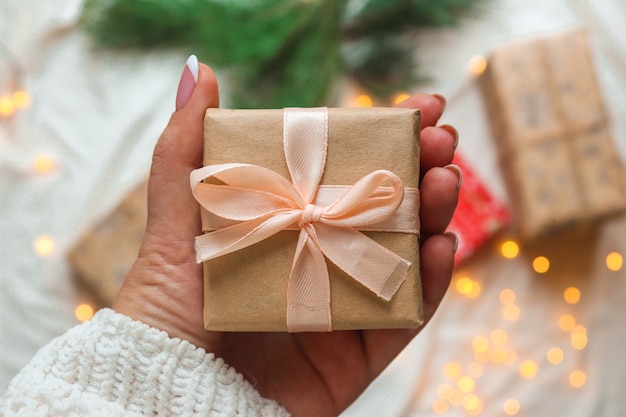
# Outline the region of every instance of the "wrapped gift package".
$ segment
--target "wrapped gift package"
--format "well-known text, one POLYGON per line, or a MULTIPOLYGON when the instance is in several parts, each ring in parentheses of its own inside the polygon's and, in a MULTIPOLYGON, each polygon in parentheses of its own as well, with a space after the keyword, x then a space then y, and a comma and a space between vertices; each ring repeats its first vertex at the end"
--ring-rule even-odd
POLYGON ((119 205, 110 213, 85 232, 68 253, 68 260, 80 285, 86 289, 103 308, 111 306, 127 274, 137 257, 147 222, 147 179, 132 189, 119 205))
POLYGON ((448 228, 449 232, 454 232, 458 238, 458 245, 455 254, 455 265, 459 265, 470 257, 498 233, 509 225, 511 218, 510 210, 506 204, 494 196, 485 183, 474 170, 467 160, 457 150, 453 159, 453 163, 460 167, 463 174, 463 181, 460 191, 456 210, 448 228))
POLYGON ((574 30, 506 45, 494 50, 488 60, 487 69, 479 79, 516 218, 521 237, 531 240, 576 226, 592 224, 598 220, 623 211, 626 207, 626 174, 611 137, 609 117, 595 74, 589 40, 584 30, 574 30))
MULTIPOLYGON (((322 152, 326 163, 315 153, 292 151, 294 162, 303 166, 306 172, 310 165, 322 164, 324 168, 320 178, 319 200, 323 191, 348 188, 367 175, 378 170, 388 170, 400 179, 405 191, 400 209, 408 210, 414 225, 419 221, 418 177, 419 173, 419 111, 407 109, 367 108, 327 109, 324 131, 327 136, 327 148, 322 152), (417 201, 405 207, 409 194, 417 201)), ((294 331, 287 326, 286 317, 291 290, 290 271, 300 261, 294 261, 302 231, 291 226, 244 248, 204 261, 205 285, 204 319, 207 330, 232 331, 294 331)), ((370 227, 355 227, 368 241, 372 240, 386 251, 407 261, 406 278, 384 297, 378 296, 336 265, 333 253, 324 253, 324 269, 328 274, 332 328, 323 330, 299 328, 295 331, 317 331, 376 328, 418 328, 423 322, 418 240, 419 226, 410 232, 398 232, 392 227, 374 225, 370 227)), ((269 169, 290 183, 308 179, 309 174, 301 174, 286 161, 287 149, 295 145, 287 143, 288 116, 286 110, 240 110, 208 109, 205 118, 204 169, 214 167, 218 170, 229 170, 232 164, 241 164, 239 177, 247 182, 254 181, 246 170, 249 164, 256 166, 261 175, 269 169)), ((354 251, 353 264, 375 274, 379 266, 378 262, 360 260, 354 251)), ((354 243, 345 240, 334 248, 346 252, 348 259, 352 258, 354 243)), ((208 210, 203 210, 204 237, 216 232, 206 227, 208 210)), ((324 238, 324 228, 312 232, 310 239, 324 238)), ((214 182, 216 190, 225 178, 215 173, 214 182)), ((320 127, 304 125, 306 131, 320 127)), ((259 179, 260 188, 265 180, 259 179)), ((290 132, 297 129, 289 126, 290 132)))

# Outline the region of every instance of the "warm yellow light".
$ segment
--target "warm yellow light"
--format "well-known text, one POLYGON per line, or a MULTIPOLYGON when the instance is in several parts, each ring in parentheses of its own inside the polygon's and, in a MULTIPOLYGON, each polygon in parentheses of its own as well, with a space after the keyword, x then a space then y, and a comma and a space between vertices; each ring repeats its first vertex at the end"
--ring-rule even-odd
POLYGON ((606 265, 608 269, 615 272, 620 271, 623 265, 623 258, 621 254, 617 252, 612 252, 607 255, 606 260, 606 265))
POLYGON ((508 399, 504 402, 503 407, 504 412, 508 415, 515 415, 519 412, 520 408, 520 404, 518 400, 511 398, 509 399, 508 399))
POLYGON ((52 254, 55 248, 55 244, 52 238, 48 236, 41 236, 37 238, 34 245, 36 253, 41 256, 48 256, 52 254))
POLYGON ((548 362, 554 365, 559 364, 563 360, 564 354, 562 349, 555 347, 550 349, 549 349, 547 353, 547 358, 548 362))
POLYGON ((500 251, 503 257, 507 258, 508 259, 513 259, 517 257, 519 253, 519 245, 515 242, 510 240, 502 243, 500 247, 500 251))
POLYGON ((455 286, 458 292, 470 298, 475 298, 479 296, 481 292, 481 287, 479 283, 467 277, 460 277, 456 282, 455 286))
POLYGON ((369 95, 363 94, 358 96, 357 96, 354 102, 354 106, 359 107, 372 107, 373 103, 372 99, 369 95))
POLYGON ((563 314, 559 319, 559 326, 562 330, 567 331, 569 331, 573 329, 576 324, 575 318, 571 315, 569 314, 563 314))
POLYGON ((538 367, 537 365, 534 361, 530 360, 526 360, 521 363, 518 369, 520 374, 523 378, 529 379, 535 377, 536 373, 537 375, 538 367))
POLYGON ((483 336, 478 336, 474 338, 472 342, 472 346, 475 352, 487 352, 488 349, 490 344, 487 338, 483 336))
POLYGON ((0 116, 8 117, 12 116, 15 112, 16 111, 15 106, 11 97, 7 96, 0 96, 0 116))
POLYGON ((573 348, 579 350, 583 350, 586 346, 588 341, 586 333, 581 333, 575 332, 573 331, 571 335, 570 341, 573 348))
POLYGON ((393 102, 394 105, 397 105, 405 101, 411 97, 409 94, 405 93, 399 93, 394 97, 393 102))
POLYGON ((79 321, 84 322, 91 319, 93 316, 94 312, 93 307, 87 304, 81 304, 75 308, 75 316, 79 321))
POLYGON ((473 281, 467 277, 461 277, 456 281, 456 285, 455 285, 458 292, 465 295, 469 294, 472 290, 473 285, 473 281))
POLYGON ((550 266, 550 262, 549 261, 546 257, 542 256, 537 256, 533 261, 533 269, 538 273, 544 273, 548 271, 550 266))
POLYGON ((444 374, 447 378, 451 380, 455 380, 459 378, 462 372, 462 368, 460 364, 456 362, 448 362, 444 367, 444 374))
POLYGON ((502 329, 497 329, 491 332, 491 340, 495 345, 499 345, 501 346, 505 344, 506 344, 508 337, 507 333, 502 329))
POLYGON ((477 378, 481 377, 484 373, 484 365, 479 362, 474 361, 469 364, 467 369, 468 373, 469 376, 476 379, 477 378))
POLYGON ((515 302, 516 296, 515 292, 512 290, 507 288, 502 290, 499 295, 499 298, 502 303, 506 305, 512 304, 515 302))
POLYGON ((13 93, 12 98, 13 105, 14 105, 16 109, 24 109, 30 105, 30 100, 31 102, 30 96, 27 92, 22 90, 18 90, 13 93))
POLYGON ((563 296, 564 296, 565 301, 570 304, 577 304, 580 299, 581 294, 579 289, 575 287, 568 287, 564 292, 563 296))
POLYGON ((481 74, 486 70, 487 66, 487 60, 482 56, 478 55, 471 58, 468 65, 470 71, 473 75, 477 76, 481 74))
POLYGON ((580 370, 575 370, 569 374, 569 381, 570 385, 574 388, 579 388, 583 386, 585 384, 586 380, 586 375, 584 371, 580 370))
POLYGON ((457 382, 457 386, 461 392, 467 393, 472 392, 475 386, 475 382, 471 377, 467 376, 462 376, 457 382))
POLYGON ((502 312, 504 319, 511 322, 515 321, 519 318, 520 314, 520 310, 518 306, 514 304, 509 304, 511 305, 505 305, 503 308, 502 312))
POLYGON ((489 352, 476 352, 475 350, 474 354, 474 358, 477 362, 484 363, 488 362, 490 360, 491 356, 489 352))
POLYGON ((55 162, 53 158, 48 155, 42 154, 37 155, 33 161, 33 168, 39 173, 44 174, 49 172, 53 170, 55 166, 55 162))
POLYGON ((437 391, 437 395, 441 398, 445 399, 449 399, 453 392, 453 386, 447 383, 443 383, 438 386, 437 391))
POLYGON ((473 394, 468 394, 463 397, 463 407, 468 411, 472 411, 476 410, 480 407, 481 403, 480 400, 477 395, 473 394))
POLYGON ((434 413, 438 415, 442 415, 447 413, 449 408, 449 406, 448 402, 444 399, 438 398, 433 403, 432 408, 434 413))

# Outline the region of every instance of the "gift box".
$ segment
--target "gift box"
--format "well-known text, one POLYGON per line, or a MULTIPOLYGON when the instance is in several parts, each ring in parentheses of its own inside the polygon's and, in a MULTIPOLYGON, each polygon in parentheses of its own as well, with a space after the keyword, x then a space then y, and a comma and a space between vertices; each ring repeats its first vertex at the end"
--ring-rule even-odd
MULTIPOLYGON (((204 261, 204 319, 207 330, 230 331, 318 331, 379 328, 418 328, 423 322, 418 240, 419 226, 419 111, 407 109, 370 108, 325 109, 245 110, 208 109, 205 118, 204 167, 213 174, 193 172, 191 180, 197 200, 207 184, 207 190, 225 194, 206 196, 209 203, 224 199, 216 208, 202 210, 204 234, 196 242, 196 249, 214 250, 213 243, 200 243, 203 238, 213 239, 216 232, 234 230, 244 222, 232 220, 230 210, 254 211, 267 204, 286 204, 285 209, 276 210, 278 221, 288 222, 289 226, 250 245, 204 261), (343 222, 341 227, 321 225, 334 209, 327 209, 349 190, 354 190, 378 175, 396 176, 402 183, 389 186, 387 180, 370 189, 372 198, 355 205, 366 210, 365 217, 388 209, 372 208, 389 197, 386 193, 392 189, 401 191, 397 206, 386 220, 353 226, 348 215, 337 214, 329 222, 343 222), (387 256, 403 259, 390 270, 383 258, 362 256, 359 245, 373 243, 387 256), (378 285, 379 293, 349 274, 353 267, 376 281, 385 270, 396 278, 378 285), (232 203, 229 195, 252 183, 261 190, 248 192, 252 202, 232 203), (328 294, 313 295, 315 306, 301 300, 312 286, 327 285, 328 294), (327 324, 310 324, 308 317, 326 309, 329 315, 327 324), (281 183, 275 176, 283 177, 285 184, 273 188, 271 199, 260 202, 255 198, 266 198, 268 182, 281 183), (312 202, 296 203, 282 201, 296 194, 295 202, 302 196, 313 195, 312 202), (230 181, 242 181, 244 185, 235 185, 225 192, 219 188, 230 181), (318 240, 323 255, 309 245, 318 240), (313 261, 323 264, 323 271, 314 270, 313 261), (334 234, 334 243, 324 243, 330 234, 334 234), (297 190, 285 191, 293 181, 297 190), (294 269, 305 275, 312 270, 305 281, 294 269), (407 277, 397 278, 400 269, 407 277), (301 248, 307 255, 299 259, 301 248), (222 216, 213 215, 223 209, 222 216), (340 252, 344 259, 337 261, 340 252)), ((352 219, 359 224, 360 215, 353 215, 352 219)), ((341 211, 339 202, 334 204, 335 209, 341 211)))
POLYGON ((588 37, 584 30, 573 30, 545 37, 522 41, 498 48, 489 56, 487 68, 481 77, 480 82, 498 151, 520 233, 523 238, 532 239, 548 235, 574 226, 589 225, 602 218, 624 211, 626 204, 625 170, 611 139, 608 113, 596 79, 588 37))
POLYGON ((452 162, 461 168, 463 175, 463 182, 459 193, 457 206, 447 231, 456 233, 458 240, 458 245, 455 254, 455 265, 459 265, 468 259, 496 234, 509 225, 511 218, 511 214, 507 205, 499 199, 495 197, 488 187, 465 158, 457 150, 452 162))
POLYGON ((128 272, 136 259, 143 237, 147 221, 147 178, 130 191, 115 209, 87 230, 71 249, 68 254, 68 260, 78 283, 88 291, 103 308, 111 306, 128 272))

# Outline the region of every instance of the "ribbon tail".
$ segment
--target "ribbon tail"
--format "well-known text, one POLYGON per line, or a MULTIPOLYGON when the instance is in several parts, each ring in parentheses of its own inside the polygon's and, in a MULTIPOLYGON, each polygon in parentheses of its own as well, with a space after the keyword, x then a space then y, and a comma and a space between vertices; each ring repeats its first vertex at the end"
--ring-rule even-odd
POLYGON ((320 248, 326 257, 346 273, 377 295, 387 301, 391 299, 405 279, 411 263, 358 231, 353 229, 336 227, 322 224, 315 225, 320 248))
POLYGON ((315 231, 312 226, 308 225, 300 232, 288 285, 287 326, 289 332, 327 332, 332 331, 332 324, 330 302, 330 282, 324 255, 318 245, 314 236, 315 231))

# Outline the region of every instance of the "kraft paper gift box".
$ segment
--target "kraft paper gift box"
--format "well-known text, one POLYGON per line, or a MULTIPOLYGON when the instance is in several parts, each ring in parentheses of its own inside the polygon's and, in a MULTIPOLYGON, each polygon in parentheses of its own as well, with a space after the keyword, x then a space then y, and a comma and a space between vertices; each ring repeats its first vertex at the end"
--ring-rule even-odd
POLYGON ((590 225, 601 219, 626 210, 626 174, 611 137, 608 113, 597 82, 588 37, 584 30, 573 30, 554 35, 510 44, 494 50, 488 60, 487 69, 479 79, 508 188, 515 212, 520 235, 529 240, 542 237, 576 226, 590 225))
POLYGON ((68 253, 68 260, 80 285, 86 288, 101 306, 106 307, 111 306, 137 256, 143 238, 147 220, 147 178, 139 184, 133 188, 114 210, 87 230, 68 253))
MULTIPOLYGON (((287 331, 286 319, 288 283, 299 234, 299 230, 283 230, 268 238, 245 248, 204 262, 204 319, 207 330, 230 331, 287 331)), ((404 187, 417 189, 419 172, 419 140, 420 124, 419 111, 406 109, 364 108, 358 109, 328 109, 328 145, 326 163, 320 183, 324 185, 351 185, 374 170, 383 169, 392 171, 402 179, 404 187)), ((390 301, 383 300, 349 276, 327 259, 324 260, 329 273, 332 330, 380 328, 418 328, 423 322, 418 240, 417 233, 401 233, 381 231, 367 231, 363 233, 401 257, 411 262, 406 278, 390 301)), ((208 109, 205 119, 204 165, 239 163, 253 164, 273 170, 291 182, 283 145, 284 110, 240 110, 208 109)), ((419 210, 415 208, 413 215, 417 218, 419 210)))

